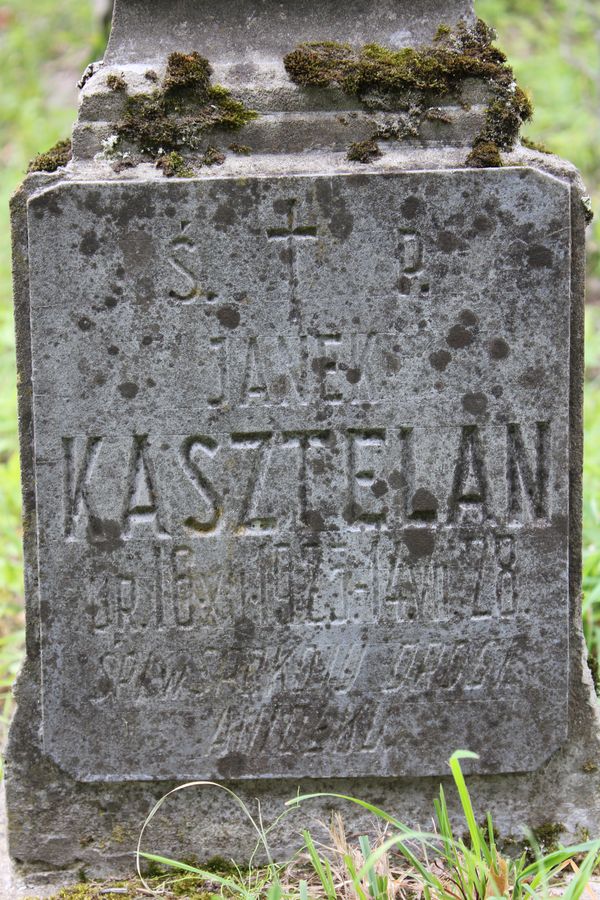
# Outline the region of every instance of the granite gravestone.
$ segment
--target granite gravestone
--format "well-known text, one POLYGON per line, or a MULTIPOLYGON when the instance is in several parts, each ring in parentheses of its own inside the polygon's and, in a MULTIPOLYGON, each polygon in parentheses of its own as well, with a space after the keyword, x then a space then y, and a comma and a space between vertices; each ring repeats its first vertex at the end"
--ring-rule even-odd
MULTIPOLYGON (((6 783, 12 856, 30 878, 58 869, 99 874, 123 870, 148 807, 175 781, 197 778, 226 781, 273 811, 301 785, 375 797, 410 821, 425 820, 431 792, 456 747, 474 749, 473 788, 504 830, 558 820, 570 831, 597 823, 596 722, 579 624, 581 333, 584 210, 578 177, 564 162, 519 148, 505 156, 505 168, 465 169, 465 155, 486 114, 486 86, 470 82, 471 110, 450 97, 428 99, 416 138, 388 146, 382 159, 364 166, 346 160, 349 135, 362 136, 393 113, 367 108, 339 92, 302 89, 288 79, 281 58, 301 40, 338 38, 401 47, 430 41, 441 22, 473 21, 468 3, 386 3, 262 4, 257 11, 237 2, 214 7, 121 0, 105 61, 84 84, 71 164, 55 174, 32 174, 14 201, 15 261, 28 606, 28 650, 9 747, 6 783), (255 150, 208 169, 190 151, 182 177, 166 178, 147 147, 118 143, 129 97, 144 96, 182 49, 209 57, 218 80, 259 113, 239 134, 255 150)), ((193 797, 157 821, 152 846, 170 855, 245 855, 251 838, 214 797, 201 817, 193 797)))

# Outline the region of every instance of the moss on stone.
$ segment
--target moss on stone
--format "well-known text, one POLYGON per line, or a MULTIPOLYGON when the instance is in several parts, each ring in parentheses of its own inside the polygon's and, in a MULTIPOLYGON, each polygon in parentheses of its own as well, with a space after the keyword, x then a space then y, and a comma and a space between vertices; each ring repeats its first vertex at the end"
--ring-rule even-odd
POLYGON ((478 141, 475 145, 467 157, 465 165, 471 168, 495 168, 503 165, 498 145, 492 141, 478 141))
POLYGON ((72 143, 70 139, 66 139, 58 142, 49 150, 36 156, 29 164, 28 168, 28 172, 54 172, 59 168, 65 166, 72 158, 72 143))
POLYGON ((394 50, 370 43, 357 52, 350 45, 331 42, 303 43, 285 57, 284 64, 291 79, 302 86, 340 86, 344 91, 363 97, 372 89, 398 94, 414 89, 446 94, 458 88, 465 78, 474 77, 495 79, 505 75, 506 56, 492 44, 494 33, 480 19, 472 30, 462 23, 454 30, 448 29, 439 34, 432 45, 394 50))
POLYGON ((189 53, 175 52, 169 55, 163 88, 166 93, 176 93, 182 90, 192 89, 204 95, 209 91, 212 69, 207 59, 196 52, 189 53))
POLYGON ((517 85, 504 53, 494 45, 495 33, 479 18, 471 28, 461 21, 454 29, 444 25, 439 28, 431 45, 395 50, 371 43, 358 50, 348 45, 329 41, 303 43, 284 58, 284 65, 291 80, 304 87, 339 88, 348 94, 356 96, 366 107, 392 111, 403 107, 417 95, 421 95, 422 116, 426 116, 426 98, 454 94, 460 99, 461 88, 468 79, 479 79, 489 86, 491 93, 483 127, 474 144, 493 143, 502 151, 514 148, 521 124, 531 118, 532 108, 529 98, 517 85))
POLYGON ((106 81, 107 86, 112 90, 116 92, 124 92, 127 88, 127 84, 123 76, 112 73, 107 76, 106 81))
POLYGON ((239 155, 250 155, 252 152, 252 148, 246 145, 242 145, 238 143, 234 142, 229 145, 229 150, 239 155))
POLYGON ((209 146, 204 153, 202 159, 202 165, 209 166, 218 165, 222 165, 226 158, 224 153, 217 148, 209 146))
POLYGON ((206 134, 215 129, 236 130, 256 118, 258 114, 233 97, 229 90, 219 85, 210 85, 212 70, 208 61, 197 53, 172 53, 169 58, 163 84, 151 93, 131 96, 127 99, 123 120, 115 127, 119 138, 138 146, 141 151, 155 157, 166 151, 178 151, 184 149, 193 151, 204 150, 206 134))
POLYGON ((348 160, 365 164, 371 162, 375 159, 381 157, 382 153, 376 141, 374 140, 367 140, 360 142, 356 142, 350 145, 347 154, 348 160))
POLYGON ((161 156, 156 163, 156 168, 161 169, 165 176, 169 178, 173 177, 188 178, 194 176, 194 172, 186 163, 181 154, 176 151, 172 151, 171 153, 161 156))
POLYGON ((543 143, 532 140, 526 137, 527 136, 522 136, 520 140, 522 145, 528 149, 536 151, 545 154, 550 154, 553 152, 547 147, 543 143))

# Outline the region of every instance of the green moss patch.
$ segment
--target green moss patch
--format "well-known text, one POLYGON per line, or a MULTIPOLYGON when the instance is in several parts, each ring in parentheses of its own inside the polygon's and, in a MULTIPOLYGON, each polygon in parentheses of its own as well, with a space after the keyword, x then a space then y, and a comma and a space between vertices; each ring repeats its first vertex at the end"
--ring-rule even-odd
POLYGON ((502 167, 502 161, 499 149, 496 143, 489 141, 481 141, 476 143, 466 159, 466 166, 473 168, 479 168, 502 167))
POLYGON ((58 142, 49 150, 44 153, 38 155, 29 163, 28 172, 55 172, 58 168, 66 166, 68 162, 72 159, 72 143, 70 139, 66 139, 58 142))
POLYGON ((284 64, 290 78, 302 87, 321 88, 339 88, 348 94, 358 97, 367 108, 393 111, 415 103, 415 97, 420 96, 420 115, 424 116, 432 98, 452 94, 460 97, 462 88, 468 79, 479 79, 491 88, 491 97, 486 113, 484 125, 474 145, 495 144, 497 151, 513 149, 522 123, 532 118, 532 108, 529 99, 517 85, 504 53, 493 44, 495 33, 480 19, 472 28, 461 22, 455 28, 440 26, 432 45, 394 50, 371 43, 357 50, 350 45, 327 41, 303 43, 285 57, 284 64))
POLYGON ((107 86, 112 90, 116 92, 122 92, 126 91, 127 85, 125 80, 123 76, 112 73, 107 76, 106 81, 107 86))
POLYGON ((172 151, 171 153, 161 156, 156 163, 156 168, 160 169, 166 177, 193 177, 194 173, 192 169, 186 164, 184 158, 176 151, 172 151))
POLYGON ((198 53, 174 53, 169 56, 166 72, 161 86, 151 93, 131 96, 127 100, 123 119, 117 126, 116 131, 120 140, 134 144, 144 153, 156 157, 168 152, 185 150, 192 151, 206 151, 206 135, 215 129, 238 130, 259 115, 232 96, 229 90, 219 85, 211 85, 212 70, 207 60, 198 53))
POLYGON ((381 150, 375 140, 368 140, 360 142, 356 142, 350 145, 347 154, 348 160, 361 163, 368 163, 382 156, 381 150))
POLYGON ((229 150, 239 155, 251 155, 252 151, 251 147, 234 142, 229 145, 229 150))
POLYGON ((530 139, 525 136, 521 136, 521 141, 522 145, 527 148, 544 154, 551 154, 552 152, 547 146, 540 142, 535 141, 530 139))

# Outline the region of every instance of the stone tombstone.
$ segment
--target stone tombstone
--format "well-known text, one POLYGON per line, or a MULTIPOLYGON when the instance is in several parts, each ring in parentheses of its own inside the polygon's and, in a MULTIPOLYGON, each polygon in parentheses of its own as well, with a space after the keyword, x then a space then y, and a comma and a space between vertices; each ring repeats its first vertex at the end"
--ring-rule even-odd
MULTIPOLYGON (((394 49, 430 43, 440 24, 474 28, 467 1, 338 0, 208 4, 118 0, 104 64, 96 64, 84 76, 71 162, 53 173, 33 172, 13 201, 27 596, 27 655, 5 765, 10 854, 29 880, 129 871, 138 831, 153 802, 171 786, 189 778, 232 784, 247 799, 260 798, 266 819, 298 790, 338 790, 386 805, 405 821, 425 823, 449 756, 457 747, 479 753, 468 767, 480 812, 490 807, 501 832, 560 822, 566 834, 597 826, 599 808, 594 689, 585 663, 580 625, 581 387, 585 201, 576 171, 558 159, 516 145, 503 155, 504 166, 473 169, 464 163, 483 122, 490 87, 470 78, 461 95, 420 98, 418 128, 398 135, 408 106, 396 111, 364 103, 336 88, 301 87, 288 77, 282 58, 305 40, 378 43, 394 49), (152 148, 146 130, 137 148, 123 121, 174 77, 172 54, 197 52, 211 61, 213 83, 227 87, 249 115, 237 136, 214 124, 203 146, 152 148), (393 124, 397 137, 365 164, 347 159, 348 143, 393 124)), ((244 824, 216 793, 186 794, 165 808, 148 835, 151 850, 202 859, 216 852, 243 859, 253 841, 244 824)), ((300 813, 283 824, 273 839, 279 853, 294 844, 300 813)), ((353 809, 343 808, 351 827, 367 827, 353 809)))

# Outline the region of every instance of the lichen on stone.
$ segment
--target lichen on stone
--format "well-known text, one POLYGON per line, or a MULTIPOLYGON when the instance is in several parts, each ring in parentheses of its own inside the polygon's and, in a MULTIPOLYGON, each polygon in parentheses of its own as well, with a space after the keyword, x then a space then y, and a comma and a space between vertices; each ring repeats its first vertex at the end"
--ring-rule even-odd
POLYGON ((357 162, 365 164, 371 162, 375 159, 381 157, 382 153, 380 148, 375 140, 367 140, 360 142, 356 142, 350 145, 347 153, 347 157, 349 161, 357 162))
POLYGON ((72 143, 70 139, 66 139, 58 142, 49 150, 36 156, 29 164, 28 168, 28 172, 54 172, 59 168, 65 166, 72 158, 72 143))
MULTIPOLYGON (((357 50, 350 45, 328 41, 303 43, 285 57, 284 64, 289 77, 298 85, 309 88, 337 88, 358 98, 366 108, 393 111, 411 104, 418 107, 421 119, 425 117, 434 97, 455 95, 460 103, 461 90, 467 80, 479 79, 489 87, 491 94, 483 126, 473 145, 495 144, 498 151, 512 149, 516 142, 521 124, 532 117, 531 101, 518 86, 504 53, 494 45, 495 33, 479 18, 472 27, 461 21, 454 29, 444 25, 439 27, 432 44, 395 50, 371 43, 357 50)), ((409 132, 390 135, 398 138, 413 136, 409 132)))
POLYGON ((185 150, 193 152, 206 151, 206 135, 215 130, 236 130, 257 117, 257 113, 232 96, 231 92, 222 86, 211 84, 212 69, 208 61, 198 53, 172 53, 169 57, 163 83, 151 93, 136 94, 127 98, 123 119, 115 127, 120 141, 134 144, 142 152, 155 158, 165 153, 185 150))

